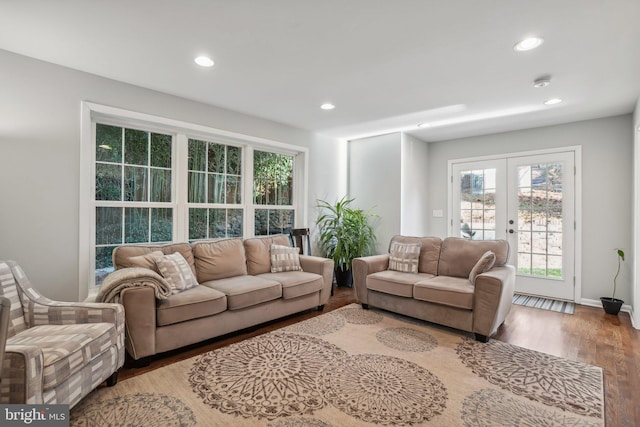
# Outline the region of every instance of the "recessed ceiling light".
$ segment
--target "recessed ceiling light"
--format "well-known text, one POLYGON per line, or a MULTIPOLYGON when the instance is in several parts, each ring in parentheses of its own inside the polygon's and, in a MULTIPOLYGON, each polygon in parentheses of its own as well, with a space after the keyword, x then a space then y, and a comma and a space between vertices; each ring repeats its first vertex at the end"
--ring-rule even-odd
POLYGON ((214 65, 214 61, 210 58, 206 56, 197 56, 194 61, 197 65, 204 67, 211 67, 214 65))
POLYGON ((335 108, 335 105, 334 105, 330 103, 325 103, 321 105, 320 108, 324 110, 331 110, 335 108))
POLYGON ((417 124, 417 127, 422 128, 430 128, 431 126, 431 124, 429 123, 421 123, 417 124))
POLYGON ((546 105, 555 105, 560 103, 564 101, 563 100, 559 98, 554 98, 544 101, 545 106, 546 105))
POLYGON ((533 82, 533 86, 536 88, 541 88, 546 87, 550 85, 551 81, 550 77, 540 77, 533 82))
POLYGON ((542 38, 536 37, 530 37, 522 40, 513 46, 514 50, 519 51, 526 51, 534 49, 540 46, 544 41, 542 38))

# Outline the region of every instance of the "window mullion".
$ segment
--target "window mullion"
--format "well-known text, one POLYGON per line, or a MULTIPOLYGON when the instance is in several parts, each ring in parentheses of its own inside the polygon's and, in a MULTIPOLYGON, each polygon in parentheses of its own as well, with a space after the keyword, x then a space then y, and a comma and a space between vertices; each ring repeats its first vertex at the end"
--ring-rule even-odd
POLYGON ((175 176, 174 181, 173 204, 175 208, 174 223, 174 241, 179 242, 185 242, 189 240, 188 231, 188 171, 188 137, 181 133, 176 135, 174 166, 175 176))

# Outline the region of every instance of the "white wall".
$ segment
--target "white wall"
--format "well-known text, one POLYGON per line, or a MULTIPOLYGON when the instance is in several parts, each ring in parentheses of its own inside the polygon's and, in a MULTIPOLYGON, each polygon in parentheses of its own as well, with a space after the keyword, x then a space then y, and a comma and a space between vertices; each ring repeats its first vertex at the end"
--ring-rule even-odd
POLYGON ((379 216, 379 221, 375 230, 377 239, 377 253, 386 252, 392 236, 400 233, 401 227, 401 133, 396 133, 355 140, 349 142, 348 171, 348 190, 349 198, 355 198, 352 206, 365 210, 372 208, 372 212, 379 216))
POLYGON ((332 169, 325 169, 325 160, 334 157, 339 142, 300 129, 99 77, 0 50, 0 156, 0 259, 14 259, 22 265, 35 287, 53 299, 76 300, 78 295, 78 275, 79 241, 79 199, 80 113, 83 100, 301 146, 309 148, 309 203, 314 205, 313 194, 336 195, 339 177, 333 178, 332 169), (323 163, 315 162, 317 156, 323 163))
POLYGON ((428 165, 428 156, 429 144, 410 135, 402 133, 402 137, 401 196, 401 221, 400 234, 412 236, 423 236, 427 234, 428 218, 428 194, 427 187, 428 165))
MULTIPOLYGON (((429 147, 428 185, 429 193, 429 209, 442 209, 447 217, 447 161, 455 159, 578 145, 582 145, 582 199, 582 232, 583 240, 582 255, 582 298, 598 300, 600 296, 606 296, 611 292, 613 275, 617 266, 614 248, 623 248, 630 254, 619 279, 616 296, 629 303, 631 295, 630 284, 632 260, 632 214, 633 152, 632 119, 631 115, 618 116, 554 126, 433 143, 429 147)), ((447 235, 446 221, 440 218, 429 218, 429 234, 442 237, 447 235)))
POLYGON ((634 242, 633 247, 633 276, 631 290, 632 318, 633 323, 636 328, 640 330, 640 260, 638 256, 640 253, 640 97, 636 104, 633 119, 634 150, 633 154, 634 182, 634 195, 633 199, 634 203, 633 216, 633 238, 634 242))

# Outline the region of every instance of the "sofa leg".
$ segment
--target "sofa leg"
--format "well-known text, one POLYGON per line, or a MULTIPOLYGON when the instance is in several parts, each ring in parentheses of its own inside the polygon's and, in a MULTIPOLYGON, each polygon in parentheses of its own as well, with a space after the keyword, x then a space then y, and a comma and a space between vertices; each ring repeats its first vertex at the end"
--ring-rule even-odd
POLYGON ((323 311, 325 306, 326 305, 319 305, 317 308, 318 311, 323 311))
POLYGON ((483 343, 487 343, 489 341, 489 337, 487 336, 476 333, 475 334, 475 340, 483 343))
POLYGON ((369 308, 368 304, 362 303, 361 305, 363 309, 367 309, 369 308))
POLYGON ((118 376, 118 371, 115 371, 111 376, 106 379, 106 382, 107 386, 112 387, 116 385, 117 384, 118 376))

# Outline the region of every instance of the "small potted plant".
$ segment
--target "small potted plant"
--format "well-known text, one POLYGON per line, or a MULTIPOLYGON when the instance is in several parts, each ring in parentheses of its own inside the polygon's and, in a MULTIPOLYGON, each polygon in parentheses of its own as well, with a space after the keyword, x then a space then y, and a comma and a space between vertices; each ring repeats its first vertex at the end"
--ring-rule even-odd
POLYGON ((352 277, 351 264, 354 258, 371 255, 375 248, 376 238, 371 221, 376 216, 367 211, 352 208, 350 204, 354 199, 343 198, 334 204, 321 200, 317 201, 317 207, 322 210, 316 224, 319 229, 319 245, 325 256, 332 259, 334 263, 336 282, 338 286, 346 286, 351 287, 353 281, 352 277))
POLYGON ((604 310, 607 314, 611 314, 616 315, 618 314, 624 301, 620 299, 615 299, 616 285, 616 281, 620 272, 621 264, 625 257, 624 251, 620 249, 616 249, 617 253, 618 264, 617 271, 614 277, 613 284, 613 292, 611 297, 601 297, 600 299, 604 310))

